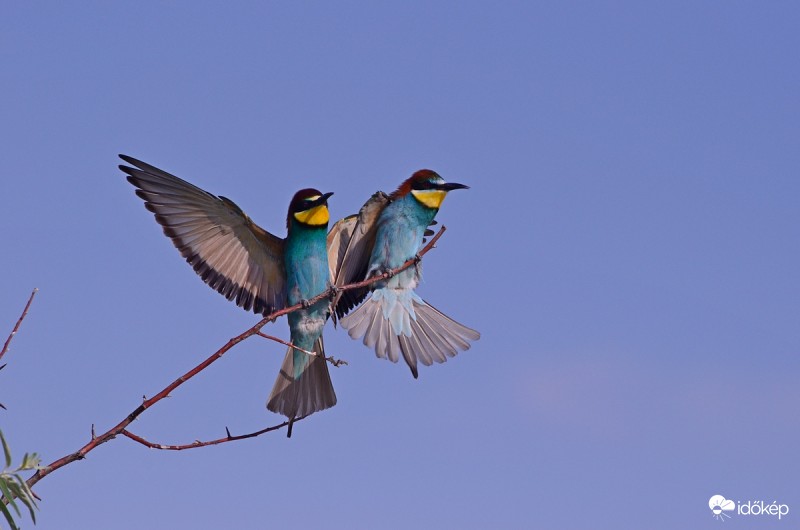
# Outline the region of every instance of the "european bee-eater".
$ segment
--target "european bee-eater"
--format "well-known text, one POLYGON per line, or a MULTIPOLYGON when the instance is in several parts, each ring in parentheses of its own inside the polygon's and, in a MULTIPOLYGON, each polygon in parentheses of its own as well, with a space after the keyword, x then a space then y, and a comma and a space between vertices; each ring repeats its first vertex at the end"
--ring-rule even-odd
MULTIPOLYGON (((231 200, 213 195, 177 177, 131 157, 120 155, 123 160, 135 167, 118 166, 137 189, 136 193, 186 260, 207 284, 244 309, 265 315, 314 297, 329 288, 329 271, 326 243, 329 214, 326 201, 333 194, 311 189, 298 190, 290 204, 287 217, 287 237, 282 239, 259 227, 231 200)), ((336 400, 324 354, 322 331, 330 312, 330 301, 325 299, 288 315, 292 345, 316 353, 313 357, 294 348, 289 348, 267 404, 268 409, 293 420, 333 406, 336 400)))
MULTIPOLYGON (((343 326, 355 340, 364 336, 363 343, 374 348, 377 356, 396 362, 402 354, 414 377, 418 377, 417 362, 430 366, 434 360, 440 363, 470 347, 470 342, 479 339, 480 333, 451 319, 428 304, 414 292, 421 278, 421 266, 417 264, 385 280, 381 280, 364 289, 341 292, 335 310, 343 326), (362 305, 346 316, 348 312, 366 298, 362 305)), ((455 189, 465 189, 465 185, 445 182, 434 170, 419 170, 390 195, 379 192, 373 195, 356 215, 344 219, 335 224, 329 236, 329 256, 335 285, 339 286, 369 278, 396 268, 417 255, 427 231, 448 192, 455 189)))

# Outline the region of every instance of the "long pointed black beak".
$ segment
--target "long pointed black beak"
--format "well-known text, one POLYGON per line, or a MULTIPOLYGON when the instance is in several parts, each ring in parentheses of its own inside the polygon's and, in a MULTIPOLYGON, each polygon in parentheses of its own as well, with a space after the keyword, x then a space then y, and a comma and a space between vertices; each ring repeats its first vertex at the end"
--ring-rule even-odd
POLYGON ((469 189, 469 186, 462 184, 458 183, 448 182, 438 186, 439 189, 447 191, 451 191, 455 189, 469 189))
POLYGON ((329 197, 333 195, 335 193, 331 192, 327 192, 329 193, 325 193, 313 202, 313 206, 318 206, 326 203, 329 197))

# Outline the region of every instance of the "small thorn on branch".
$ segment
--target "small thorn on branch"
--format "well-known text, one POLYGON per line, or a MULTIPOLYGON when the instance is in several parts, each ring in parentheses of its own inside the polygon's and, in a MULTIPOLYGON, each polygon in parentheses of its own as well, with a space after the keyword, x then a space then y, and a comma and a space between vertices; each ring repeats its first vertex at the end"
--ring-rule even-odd
POLYGON ((305 419, 307 416, 297 418, 247 434, 232 436, 228 427, 226 427, 226 437, 207 441, 194 440, 191 444, 176 445, 160 444, 149 441, 125 429, 121 430, 121 434, 136 442, 149 448, 163 450, 177 451, 210 446, 230 442, 252 438, 289 426, 293 423, 305 419))

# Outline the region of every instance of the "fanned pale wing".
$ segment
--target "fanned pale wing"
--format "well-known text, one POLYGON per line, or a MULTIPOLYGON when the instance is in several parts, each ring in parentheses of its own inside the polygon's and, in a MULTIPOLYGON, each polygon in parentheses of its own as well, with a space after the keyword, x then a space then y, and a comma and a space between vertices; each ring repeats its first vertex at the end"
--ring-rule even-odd
POLYGON ((286 276, 283 258, 284 240, 267 232, 255 224, 238 206, 228 199, 215 196, 179 178, 131 157, 120 155, 123 160, 135 167, 120 165, 120 169, 128 175, 127 179, 137 188, 136 194, 145 201, 146 208, 155 214, 156 220, 186 260, 208 285, 246 310, 266 315, 286 305, 286 276))
MULTIPOLYGON (((329 263, 333 285, 340 286, 360 281, 365 279, 377 231, 377 219, 390 200, 386 194, 379 191, 372 195, 362 207, 357 215, 347 217, 337 222, 330 231, 328 237, 328 245, 329 263)), ((340 318, 361 302, 369 292, 369 288, 344 291, 334 303, 335 315, 340 318)))

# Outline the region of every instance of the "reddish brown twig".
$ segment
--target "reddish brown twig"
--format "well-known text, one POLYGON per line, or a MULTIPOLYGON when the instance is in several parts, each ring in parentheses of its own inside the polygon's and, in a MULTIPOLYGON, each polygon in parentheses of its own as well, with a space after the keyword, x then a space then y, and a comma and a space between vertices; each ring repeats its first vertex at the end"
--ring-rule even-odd
POLYGON ((309 351, 299 347, 289 342, 283 340, 277 337, 270 335, 264 333, 259 331, 256 335, 279 343, 295 349, 308 355, 317 356, 316 352, 309 351))
POLYGON ((26 304, 22 313, 13 329, 5 342, 3 347, 0 351, 0 360, 5 355, 9 348, 11 341, 15 335, 18 331, 24 318, 26 317, 35 295, 38 291, 38 288, 34 288, 26 304))
MULTIPOLYGON (((225 437, 207 441, 201 441, 197 440, 193 443, 180 445, 170 445, 153 443, 127 430, 123 430, 121 434, 149 448, 176 451, 198 448, 256 437, 282 428, 288 426, 289 420, 282 423, 258 431, 242 435, 233 436, 227 428, 225 437)), ((292 421, 295 423, 305 418, 305 416, 292 421)))
MULTIPOLYGON (((303 308, 305 304, 299 303, 292 306, 274 312, 261 319, 258 323, 239 335, 231 339, 222 347, 198 365, 174 381, 151 398, 147 399, 132 412, 116 425, 103 433, 93 437, 89 442, 77 451, 69 454, 53 462, 44 468, 36 471, 26 482, 30 488, 43 478, 58 469, 77 460, 85 458, 86 454, 125 431, 127 426, 149 408, 167 396, 174 390, 209 366, 237 344, 250 337, 258 334, 263 326, 283 315, 303 308)), ((320 294, 305 302, 306 306, 311 305, 323 299, 332 297, 337 292, 364 287, 380 280, 387 279, 413 265, 418 261, 416 257, 408 260, 399 267, 363 281, 331 289, 320 294)), ((439 231, 418 254, 420 258, 431 249, 446 229, 443 225, 439 231)), ((271 429, 275 430, 288 426, 290 422, 286 422, 271 429)))
MULTIPOLYGON (((287 342, 277 337, 270 335, 264 333, 259 331, 256 335, 282 344, 295 349, 304 353, 311 356, 317 357, 318 353, 310 351, 300 348, 289 342, 287 342)), ((336 367, 343 365, 349 365, 346 361, 335 358, 331 356, 329 357, 323 357, 326 361, 330 363, 336 367)))

